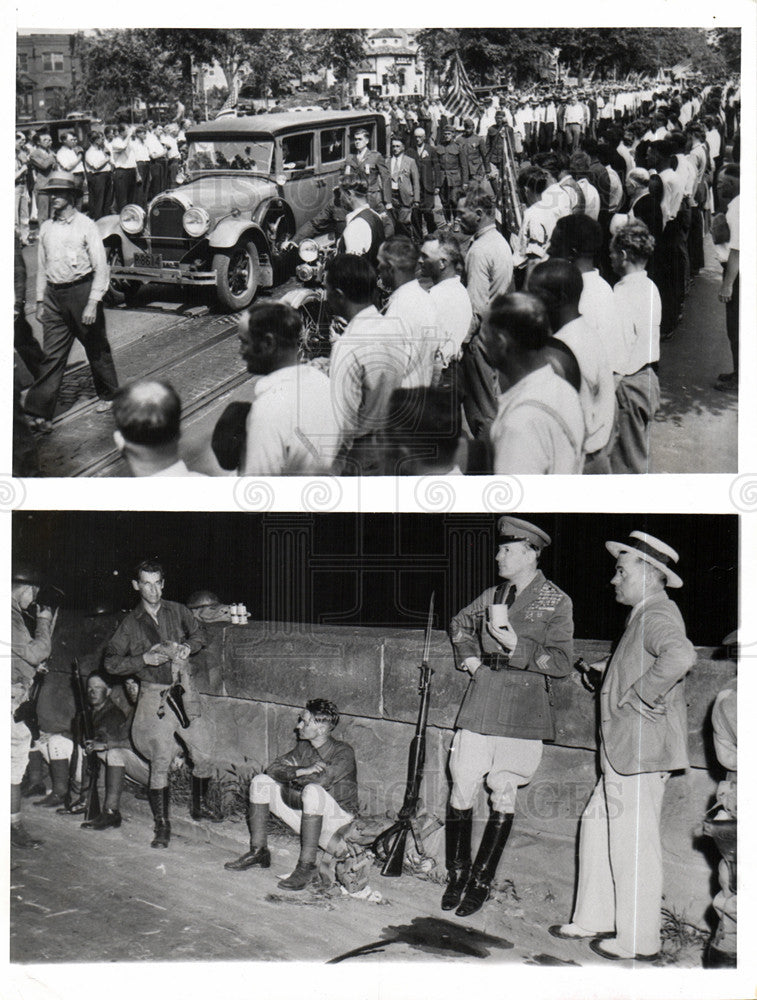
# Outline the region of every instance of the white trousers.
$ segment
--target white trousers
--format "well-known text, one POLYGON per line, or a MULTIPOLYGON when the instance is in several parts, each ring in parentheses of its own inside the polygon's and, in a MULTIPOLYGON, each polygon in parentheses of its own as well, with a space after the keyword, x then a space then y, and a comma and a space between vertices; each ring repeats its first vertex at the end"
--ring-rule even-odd
POLYGON ((11 733, 11 785, 21 785, 28 762, 31 743, 31 734, 25 723, 14 721, 11 713, 10 727, 11 733))
POLYGON ((660 821, 664 790, 670 772, 652 772, 627 776, 615 772, 603 752, 601 759, 602 774, 583 812, 580 824, 578 882, 573 922, 588 931, 615 932, 618 947, 632 954, 655 954, 660 948, 661 907, 663 877, 660 821))
POLYGON ((319 785, 312 783, 305 786, 302 791, 303 810, 293 809, 282 800, 279 784, 268 775, 260 773, 253 778, 250 787, 250 801, 254 804, 268 804, 272 813, 288 825, 296 833, 300 833, 302 812, 312 815, 321 815, 323 820, 319 843, 322 849, 327 849, 333 835, 353 820, 353 815, 343 810, 333 797, 319 785))
POLYGON ((449 764, 453 782, 450 804, 457 809, 470 809, 485 778, 491 793, 491 808, 498 812, 514 812, 518 788, 529 783, 538 768, 543 752, 543 743, 538 740, 529 740, 500 736, 488 736, 461 729, 455 733, 451 749, 449 764))

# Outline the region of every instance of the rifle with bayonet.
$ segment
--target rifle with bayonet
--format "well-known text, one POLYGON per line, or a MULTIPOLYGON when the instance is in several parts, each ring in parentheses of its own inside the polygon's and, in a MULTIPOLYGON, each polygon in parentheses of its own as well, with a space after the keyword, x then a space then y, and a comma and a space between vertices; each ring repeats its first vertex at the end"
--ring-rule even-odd
POLYGON ((101 811, 98 790, 99 760, 97 752, 88 748, 95 741, 95 733, 91 707, 87 698, 86 689, 79 667, 78 661, 75 657, 72 664, 72 683, 80 729, 79 734, 81 745, 78 752, 83 752, 85 764, 82 775, 82 786, 86 789, 85 796, 86 807, 84 814, 86 820, 91 820, 99 816, 101 811))
POLYGON ((406 787, 403 804, 394 823, 373 841, 371 849, 383 862, 381 874, 387 877, 397 877, 401 876, 408 833, 412 833, 418 853, 422 856, 425 854, 418 826, 418 811, 420 800, 420 788, 424 770, 426 749, 426 733, 430 695, 430 681, 433 671, 429 665, 430 648, 434 609, 434 592, 430 600, 418 689, 421 698, 415 733, 410 746, 406 787))

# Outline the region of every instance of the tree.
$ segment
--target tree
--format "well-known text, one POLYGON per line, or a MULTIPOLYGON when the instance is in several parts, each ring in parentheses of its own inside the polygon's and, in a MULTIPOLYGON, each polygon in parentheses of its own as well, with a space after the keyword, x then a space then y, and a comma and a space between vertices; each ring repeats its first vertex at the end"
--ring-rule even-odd
POLYGON ((366 29, 324 29, 312 33, 313 52, 318 55, 321 64, 332 68, 336 79, 341 86, 343 98, 345 96, 348 82, 357 65, 365 57, 365 41, 367 34, 366 29))
POLYGON ((142 100, 147 103, 166 102, 176 93, 178 80, 165 54, 146 45, 143 32, 138 29, 118 29, 99 32, 82 42, 82 91, 87 103, 91 103, 104 117, 112 117, 120 106, 134 107, 136 101, 142 100))

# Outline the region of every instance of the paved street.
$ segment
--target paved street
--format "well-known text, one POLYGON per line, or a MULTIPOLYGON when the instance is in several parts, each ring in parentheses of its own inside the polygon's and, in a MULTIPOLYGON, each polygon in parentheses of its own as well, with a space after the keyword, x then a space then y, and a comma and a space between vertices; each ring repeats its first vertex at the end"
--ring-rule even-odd
MULTIPOLYGON (((125 794, 122 805, 125 821, 120 829, 96 833, 79 829, 79 819, 24 805, 28 828, 45 843, 35 851, 12 851, 10 881, 10 956, 13 963, 186 960, 302 960, 315 962, 392 960, 481 961, 534 965, 591 964, 596 960, 585 943, 558 941, 547 934, 547 926, 568 916, 573 892, 573 842, 557 840, 547 845, 539 838, 515 829, 500 872, 508 881, 480 913, 464 922, 439 910, 440 885, 407 875, 387 880, 373 867, 369 886, 383 896, 380 903, 306 890, 299 894, 277 890, 276 880, 294 868, 298 844, 290 834, 278 833, 271 837, 272 869, 236 873, 224 871, 222 863, 247 849, 246 825, 228 820, 219 826, 192 823, 182 807, 173 806, 173 838, 167 851, 150 848, 151 824, 147 804, 125 794)), ((667 942, 664 963, 691 967, 699 964, 698 949, 667 942)))
MULTIPOLYGON (((183 399, 185 414, 182 455, 192 468, 211 474, 222 474, 209 448, 210 435, 220 413, 232 398, 248 399, 253 391, 239 357, 233 318, 218 311, 210 292, 147 286, 140 292, 135 308, 107 309, 108 332, 121 381, 154 371, 173 382, 183 399)), ((683 320, 670 341, 663 344, 660 368, 661 404, 652 433, 651 463, 653 473, 729 473, 737 470, 737 395, 721 392, 712 387, 719 373, 731 370, 730 352, 725 332, 724 306, 716 300, 721 271, 708 240, 707 265, 694 282, 686 301, 683 320)), ((40 463, 44 475, 124 475, 126 469, 113 450, 111 415, 96 415, 88 404, 94 393, 82 348, 77 343, 72 352, 59 412, 71 407, 65 421, 47 438, 40 440, 40 463)), ((34 302, 35 250, 29 247, 25 252, 29 276, 28 303, 34 302)), ((29 316, 35 331, 40 334, 35 318, 29 316)))

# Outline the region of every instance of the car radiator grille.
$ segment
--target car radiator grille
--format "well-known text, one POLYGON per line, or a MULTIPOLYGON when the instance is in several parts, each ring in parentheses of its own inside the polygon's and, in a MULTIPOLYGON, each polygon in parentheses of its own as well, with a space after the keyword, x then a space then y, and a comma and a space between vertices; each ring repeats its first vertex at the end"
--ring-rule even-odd
POLYGON ((163 237, 179 239, 186 238, 182 224, 182 220, 185 210, 184 205, 176 200, 168 199, 159 202, 152 207, 150 214, 150 234, 155 237, 163 237))

